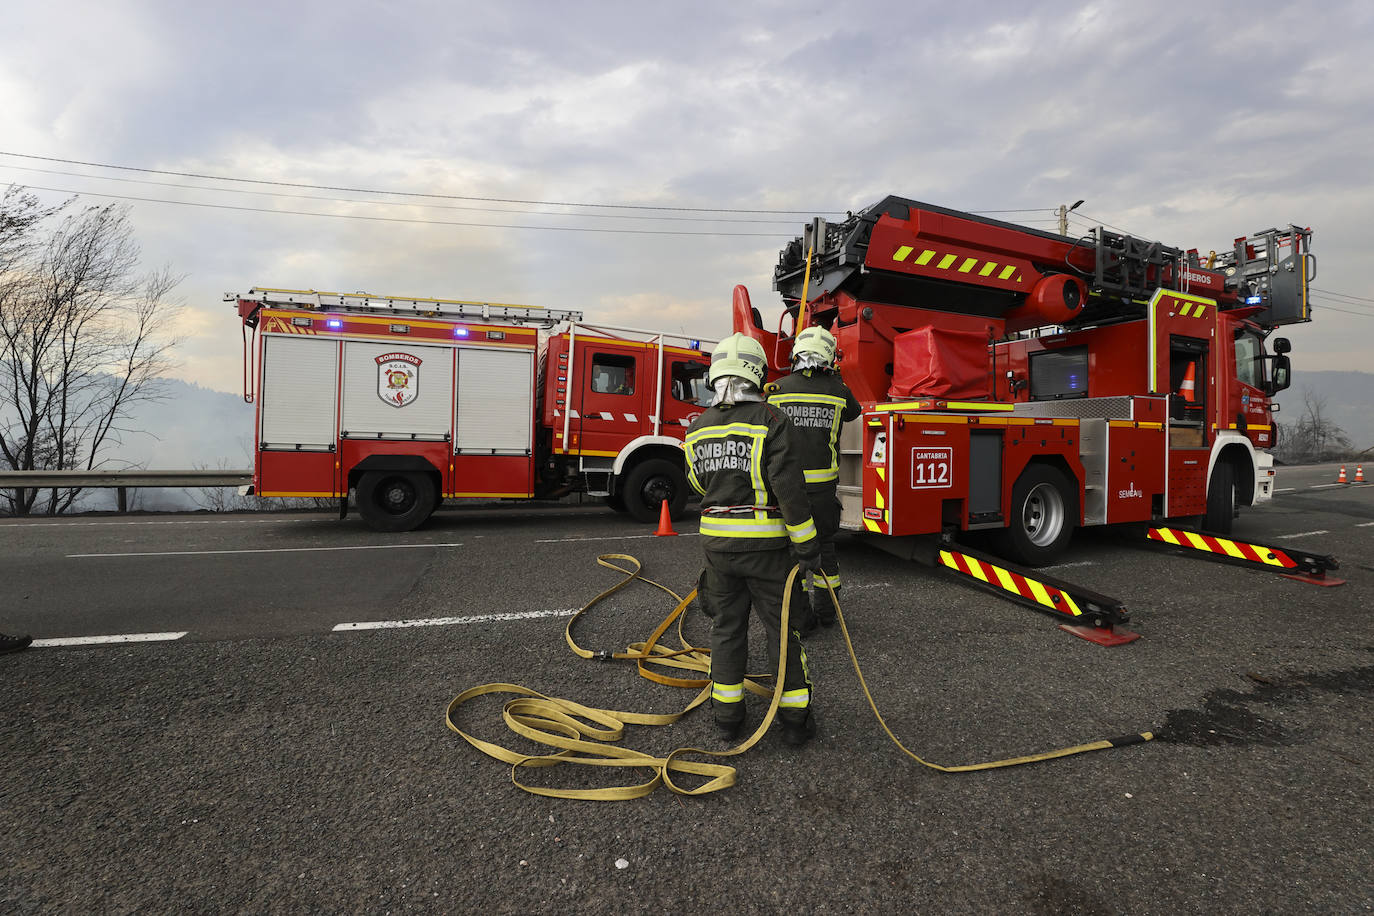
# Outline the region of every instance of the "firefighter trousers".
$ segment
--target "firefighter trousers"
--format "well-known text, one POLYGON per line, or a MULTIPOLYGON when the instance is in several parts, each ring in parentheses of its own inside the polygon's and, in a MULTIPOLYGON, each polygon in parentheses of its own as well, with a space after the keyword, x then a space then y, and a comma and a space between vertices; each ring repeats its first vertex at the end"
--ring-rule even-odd
MULTIPOLYGON (((840 527, 841 508, 834 483, 825 486, 806 490, 820 546, 820 569, 832 588, 838 589, 841 585, 840 570, 834 541, 840 527)), ((809 594, 815 594, 818 600, 824 597, 820 604, 829 617, 834 615, 828 596, 816 594, 824 591, 824 584, 808 575, 802 586, 809 594)))
MULTIPOLYGON (((706 565, 698 588, 702 609, 711 620, 711 650, 712 710, 716 721, 726 725, 744 721, 745 712, 743 698, 748 652, 748 630, 751 605, 766 631, 766 643, 773 672, 777 671, 784 584, 794 563, 789 550, 785 548, 731 552, 705 549, 706 565)), ((798 607, 794 599, 787 643, 788 663, 778 715, 783 721, 804 722, 810 706, 811 689, 806 656, 796 628, 801 624, 795 615, 809 612, 806 607, 798 607)))

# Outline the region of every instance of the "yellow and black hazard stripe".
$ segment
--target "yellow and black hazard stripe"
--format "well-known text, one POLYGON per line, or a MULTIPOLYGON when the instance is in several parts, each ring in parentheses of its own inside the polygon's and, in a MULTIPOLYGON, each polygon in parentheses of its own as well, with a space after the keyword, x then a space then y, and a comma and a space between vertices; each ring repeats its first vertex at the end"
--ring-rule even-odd
POLYGON ((1022 568, 993 557, 951 545, 938 549, 936 565, 960 575, 964 580, 1033 608, 1069 619, 1075 623, 1091 623, 1107 626, 1126 622, 1128 618, 1123 605, 1114 599, 1082 588, 1038 571, 1022 568))
POLYGON ((1238 560, 1278 567, 1286 570, 1297 568, 1298 562, 1278 548, 1252 544, 1179 528, 1161 527, 1149 527, 1147 534, 1148 539, 1171 545, 1219 555, 1238 560))
POLYGON ((1014 288, 1021 286, 1032 273, 1026 269, 1026 262, 1019 259, 994 260, 936 248, 917 247, 902 245, 894 250, 892 258, 893 262, 921 268, 929 273, 977 277, 1014 288))
POLYGON ((1327 577, 1326 572, 1340 568, 1336 557, 1297 550, 1286 550, 1271 546, 1244 542, 1177 527, 1151 526, 1147 530, 1147 539, 1154 544, 1233 564, 1263 569, 1300 581, 1329 586, 1344 584, 1345 580, 1327 577))

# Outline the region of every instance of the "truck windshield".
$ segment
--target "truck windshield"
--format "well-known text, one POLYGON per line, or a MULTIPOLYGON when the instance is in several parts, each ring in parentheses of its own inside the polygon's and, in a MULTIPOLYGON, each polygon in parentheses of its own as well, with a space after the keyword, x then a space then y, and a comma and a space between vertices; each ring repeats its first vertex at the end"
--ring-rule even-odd
POLYGON ((1235 360, 1237 380, 1254 388, 1263 389, 1265 384, 1265 364, 1262 340, 1256 335, 1247 331, 1237 331, 1235 341, 1235 360))

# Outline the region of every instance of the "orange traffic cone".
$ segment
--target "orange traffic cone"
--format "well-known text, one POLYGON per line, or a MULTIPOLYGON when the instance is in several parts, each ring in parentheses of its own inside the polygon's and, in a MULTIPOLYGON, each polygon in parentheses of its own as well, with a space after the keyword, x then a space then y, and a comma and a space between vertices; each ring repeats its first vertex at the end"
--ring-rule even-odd
POLYGON ((668 499, 661 502, 661 508, 660 519, 658 529, 655 534, 657 536, 676 536, 677 534, 672 528, 668 499))
POLYGON ((1364 483, 1364 477, 1362 468, 1362 464, 1357 466, 1357 468, 1354 480, 1355 483, 1364 483))
POLYGON ((1346 466, 1342 465, 1339 474, 1337 484, 1344 484, 1348 483, 1346 466))
POLYGON ((1196 403, 1195 384, 1195 362, 1190 362, 1187 367, 1182 381, 1179 387, 1179 392, 1187 403, 1196 403))

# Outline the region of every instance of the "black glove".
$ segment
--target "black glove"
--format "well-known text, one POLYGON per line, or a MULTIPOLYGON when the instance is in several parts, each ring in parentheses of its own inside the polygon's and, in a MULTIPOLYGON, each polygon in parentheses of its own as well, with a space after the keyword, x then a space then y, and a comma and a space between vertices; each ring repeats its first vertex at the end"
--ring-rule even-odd
POLYGON ((796 551, 796 560, 799 568, 798 575, 804 582, 809 574, 820 574, 820 559, 819 548, 804 552, 796 551))

